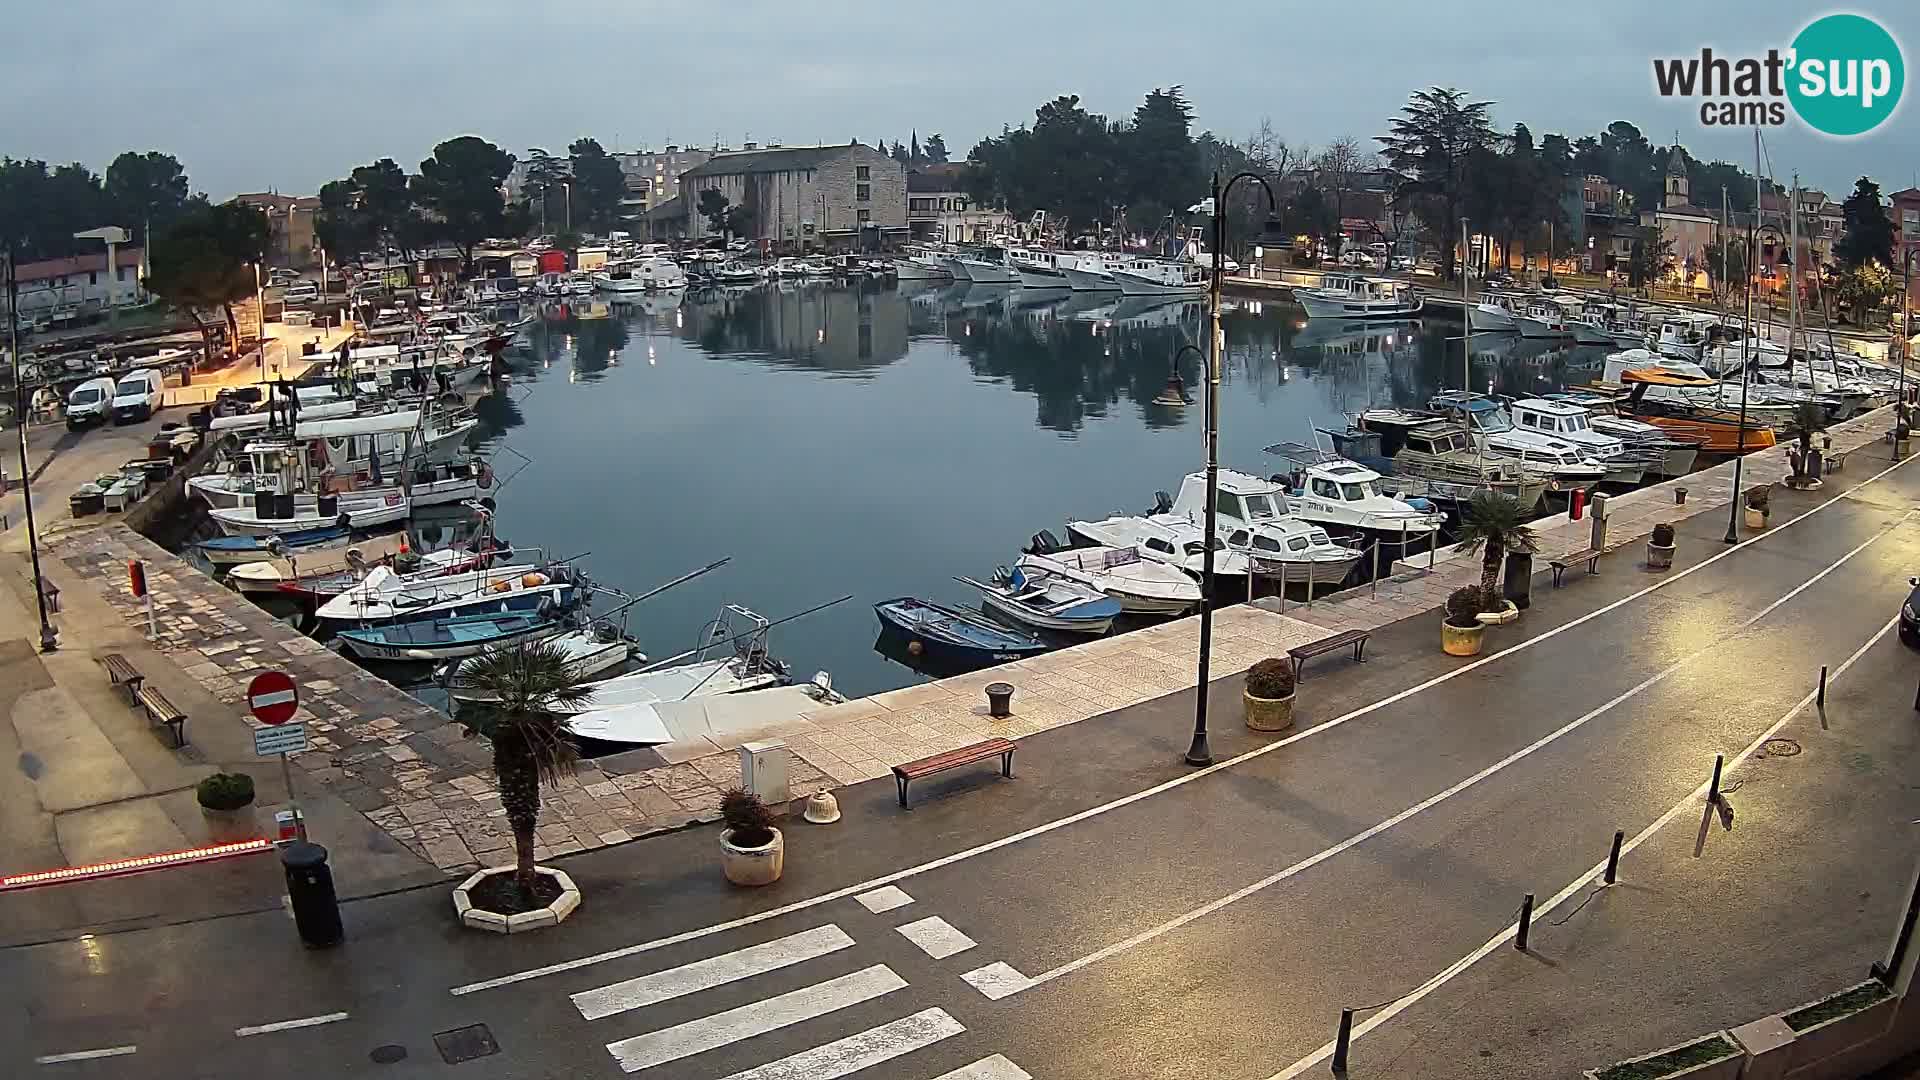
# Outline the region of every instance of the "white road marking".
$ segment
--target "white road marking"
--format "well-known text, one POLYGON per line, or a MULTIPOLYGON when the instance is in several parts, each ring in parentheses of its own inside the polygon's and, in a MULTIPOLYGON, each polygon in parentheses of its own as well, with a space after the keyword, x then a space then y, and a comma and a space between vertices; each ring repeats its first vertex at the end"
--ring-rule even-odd
MULTIPOLYGON (((1511 923, 1476 949, 1452 963, 1411 992, 1354 1027, 1350 1039, 1358 1040, 1414 1005, 1514 938, 1518 928, 1511 923)), ((1709 782, 1703 782, 1621 847, 1624 857, 1682 814, 1697 807, 1705 800, 1709 782)), ((1783 716, 1740 751, 1724 768, 1729 775, 1817 698, 1818 688, 1809 692, 1783 716)), ((1606 863, 1604 859, 1535 909, 1535 920, 1577 895, 1604 874, 1606 863)), ((1267 1079, 1292 1080, 1332 1056, 1334 1044, 1330 1042, 1267 1079)), ((1872 635, 1829 675, 1829 684, 1845 672, 1898 623, 1897 615, 1872 635)))
POLYGON ((585 1020, 593 1020, 760 975, 851 947, 855 942, 836 925, 827 925, 736 951, 571 995, 571 999, 585 1020))
POLYGON ((875 965, 841 977, 640 1036, 608 1043, 607 1048, 625 1072, 632 1073, 776 1030, 890 993, 908 984, 886 965, 875 965))
POLYGON ((1892 524, 1849 551, 1845 555, 1772 602, 1723 637, 1691 653, 1568 723, 1445 789, 1345 839, 1268 876, 1175 917, 1094 952, 1031 977, 1018 993, 1080 970, 1092 964, 1130 950, 1271 887, 1377 836, 1487 779, 1580 728, 1610 710, 1662 682, 1692 662, 1721 647, 1906 522, 1916 511, 1909 511, 1892 524))
POLYGON ((1919 457, 1915 455, 1880 471, 1853 489, 1831 497, 1802 515, 1730 546, 1699 563, 1668 575, 1637 591, 1540 634, 1282 739, 1208 766, 1183 773, 1160 784, 982 844, 825 893, 750 915, 639 943, 450 988, 451 995, 461 996, 599 964, 734 930, 863 893, 968 860, 1117 810, 1286 748, 1295 743, 1359 719, 1483 667, 1518 654, 1687 577, 1755 543, 1780 534, 1845 499, 1919 457))
POLYGON ((934 1080, 1032 1080, 1031 1075, 1002 1055, 995 1054, 942 1075, 934 1080))
POLYGON ((137 1045, 126 1045, 115 1047, 42 1056, 35 1058, 35 1063, 41 1065, 131 1055, 137 1052, 137 1045))
POLYGON ((893 910, 914 903, 913 898, 896 886, 889 885, 869 892, 858 895, 854 898, 870 912, 878 914, 893 910))
POLYGON ((254 1026, 239 1027, 234 1030, 236 1037, 248 1037, 263 1034, 296 1029, 319 1026, 348 1019, 350 1013, 342 1011, 333 1013, 277 1022, 254 1026))
POLYGON ((1032 980, 1005 962, 995 962, 965 973, 960 977, 991 1000, 998 1000, 1026 989, 1032 980))
POLYGON ((974 947, 976 943, 956 928, 937 915, 899 926, 896 930, 932 958, 938 960, 963 952, 974 947))
POLYGON ((956 1019, 940 1008, 930 1008, 895 1021, 731 1075, 723 1080, 834 1080, 936 1043, 966 1030, 956 1019))

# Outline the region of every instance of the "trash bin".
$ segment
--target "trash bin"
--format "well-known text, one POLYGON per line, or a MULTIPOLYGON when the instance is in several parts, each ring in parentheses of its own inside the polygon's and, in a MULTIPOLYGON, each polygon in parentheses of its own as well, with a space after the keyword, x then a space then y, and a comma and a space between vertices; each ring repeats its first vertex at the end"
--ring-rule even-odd
POLYGON ((1509 552, 1506 557, 1502 592, 1506 600, 1514 604, 1517 609, 1526 610, 1530 604, 1532 565, 1532 555, 1524 552, 1509 552))
POLYGON ((334 885, 327 863, 327 850, 322 846, 307 842, 295 842, 282 849, 281 855, 291 907, 300 937, 308 947, 321 948, 338 944, 343 938, 343 928, 334 885))

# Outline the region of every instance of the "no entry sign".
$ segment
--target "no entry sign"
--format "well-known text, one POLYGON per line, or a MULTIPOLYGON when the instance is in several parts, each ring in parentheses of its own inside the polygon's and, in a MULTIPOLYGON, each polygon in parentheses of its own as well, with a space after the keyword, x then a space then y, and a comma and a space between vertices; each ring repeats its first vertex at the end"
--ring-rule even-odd
POLYGON ((295 683, 291 676, 279 671, 266 671, 254 677, 248 686, 247 695, 252 714, 264 724, 271 725, 283 724, 292 718, 298 706, 298 697, 295 683))

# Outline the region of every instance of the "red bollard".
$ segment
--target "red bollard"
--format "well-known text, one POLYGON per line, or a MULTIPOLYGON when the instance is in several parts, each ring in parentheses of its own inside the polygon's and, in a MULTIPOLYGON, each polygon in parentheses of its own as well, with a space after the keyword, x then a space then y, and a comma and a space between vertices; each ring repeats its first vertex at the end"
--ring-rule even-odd
POLYGON ((1570 507, 1569 514, 1570 520, 1580 520, 1583 516, 1586 503, 1586 491, 1581 488, 1575 488, 1570 495, 1570 507))

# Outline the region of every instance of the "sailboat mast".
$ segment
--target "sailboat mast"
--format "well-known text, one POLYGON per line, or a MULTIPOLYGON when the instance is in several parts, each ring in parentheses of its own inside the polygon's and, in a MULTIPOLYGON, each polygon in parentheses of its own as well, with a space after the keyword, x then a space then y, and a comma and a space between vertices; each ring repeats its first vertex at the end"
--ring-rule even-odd
POLYGON ((1799 288, 1800 272, 1797 249, 1798 186, 1796 173, 1793 178, 1789 201, 1789 261, 1791 276, 1788 335, 1787 345, 1789 372, 1791 377, 1793 362, 1794 335, 1799 324, 1799 288))

